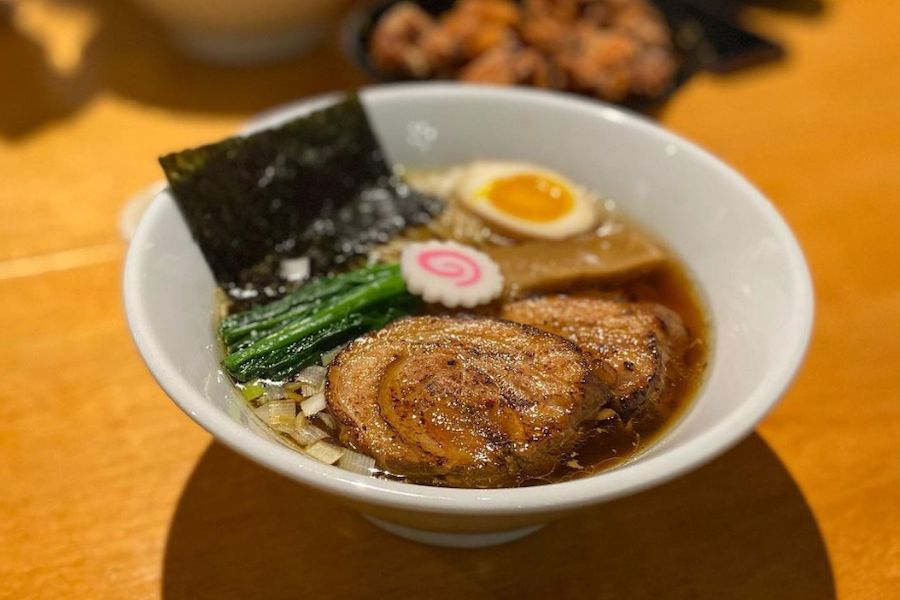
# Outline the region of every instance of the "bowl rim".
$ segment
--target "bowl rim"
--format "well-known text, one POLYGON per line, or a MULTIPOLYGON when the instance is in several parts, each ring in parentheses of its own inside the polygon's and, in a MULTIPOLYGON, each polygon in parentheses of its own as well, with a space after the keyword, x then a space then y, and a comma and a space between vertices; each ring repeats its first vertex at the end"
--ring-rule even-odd
MULTIPOLYGON (((687 442, 676 452, 653 455, 629 464, 628 469, 616 469, 578 480, 524 488, 470 489, 435 487, 376 479, 323 464, 248 430, 215 406, 181 374, 165 352, 153 325, 142 289, 142 266, 153 251, 149 249, 161 216, 177 207, 166 189, 158 195, 144 213, 127 252, 123 279, 124 304, 131 335, 149 370, 168 396, 192 419, 231 449, 277 472, 330 494, 371 505, 442 514, 533 514, 567 510, 611 500, 661 484, 712 460, 746 437, 787 390, 805 357, 813 322, 813 291, 811 277, 797 240, 774 206, 740 174, 699 146, 630 111, 606 103, 530 89, 450 83, 407 83, 372 86, 358 91, 364 103, 436 99, 463 102, 474 97, 578 112, 588 118, 611 120, 660 139, 724 175, 738 192, 757 208, 786 252, 785 257, 792 284, 790 319, 780 325, 793 333, 783 348, 779 368, 770 372, 732 414, 687 442)), ((337 94, 325 94, 267 111, 250 122, 244 132, 270 126, 282 118, 303 114, 332 102, 337 94)))

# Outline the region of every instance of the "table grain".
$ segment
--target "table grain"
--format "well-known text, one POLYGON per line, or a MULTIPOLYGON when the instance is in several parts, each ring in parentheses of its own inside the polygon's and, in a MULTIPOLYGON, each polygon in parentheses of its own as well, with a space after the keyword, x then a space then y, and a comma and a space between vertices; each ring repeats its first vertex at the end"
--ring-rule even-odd
POLYGON ((353 513, 240 457, 213 440, 169 402, 142 364, 127 333, 120 293, 125 244, 117 233, 118 214, 127 196, 158 177, 157 155, 225 136, 256 111, 303 96, 361 85, 364 79, 344 59, 334 38, 311 55, 274 66, 241 71, 204 66, 181 58, 129 4, 116 0, 19 0, 12 19, 0 15, 0 596, 15 599, 492 598, 766 598, 863 600, 900 598, 900 193, 900 4, 892 0, 829 1, 818 14, 756 8, 747 21, 787 44, 790 54, 778 63, 727 76, 695 77, 657 116, 666 126, 698 142, 736 167, 768 195, 795 231, 807 255, 816 288, 817 316, 807 362, 787 395, 753 435, 709 465, 659 488, 586 511, 509 546, 467 551, 419 546, 379 531, 353 513))

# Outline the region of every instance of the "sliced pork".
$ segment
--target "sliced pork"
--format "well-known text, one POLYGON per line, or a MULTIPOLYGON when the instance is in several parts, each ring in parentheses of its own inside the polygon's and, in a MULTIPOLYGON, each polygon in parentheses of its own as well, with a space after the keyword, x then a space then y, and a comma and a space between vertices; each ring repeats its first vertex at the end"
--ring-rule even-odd
POLYGON ((513 485, 525 478, 548 475, 576 442, 582 422, 594 418, 610 397, 608 388, 594 374, 590 359, 568 340, 526 325, 491 318, 459 317, 412 317, 397 322, 354 341, 336 357, 327 374, 326 396, 329 407, 342 426, 341 439, 358 450, 374 457, 380 467, 418 482, 429 478, 462 487, 500 487, 513 485))
POLYGON ((682 367, 682 362, 689 339, 688 333, 680 317, 668 308, 654 303, 634 303, 591 297, 576 297, 561 295, 550 295, 504 303, 499 314, 502 318, 521 323, 525 323, 559 335, 573 342, 592 357, 596 373, 611 385, 612 395, 611 407, 626 418, 639 411, 659 408, 662 393, 682 367))

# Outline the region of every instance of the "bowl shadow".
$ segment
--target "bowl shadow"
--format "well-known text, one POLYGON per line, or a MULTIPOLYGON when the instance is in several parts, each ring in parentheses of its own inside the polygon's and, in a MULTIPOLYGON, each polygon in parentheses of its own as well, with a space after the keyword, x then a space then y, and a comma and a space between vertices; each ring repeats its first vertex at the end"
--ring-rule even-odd
POLYGON ((545 597, 754 599, 770 597, 825 600, 836 597, 827 552, 812 512, 790 474, 762 438, 755 434, 713 463, 669 484, 594 508, 546 527, 539 533, 509 545, 477 550, 455 550, 420 545, 386 534, 338 503, 250 462, 217 443, 212 443, 197 465, 184 490, 171 525, 165 553, 162 587, 164 600, 316 598, 502 598, 545 597))

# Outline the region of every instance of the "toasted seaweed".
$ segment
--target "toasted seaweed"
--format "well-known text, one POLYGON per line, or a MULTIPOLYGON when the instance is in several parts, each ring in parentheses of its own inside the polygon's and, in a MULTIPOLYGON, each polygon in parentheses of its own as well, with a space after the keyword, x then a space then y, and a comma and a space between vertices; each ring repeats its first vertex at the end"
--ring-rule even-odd
POLYGON ((352 265, 354 261, 404 228, 427 223, 445 207, 442 200, 410 190, 393 173, 372 130, 362 104, 356 95, 348 95, 344 100, 273 129, 163 156, 159 159, 179 207, 220 286, 235 300, 266 299, 283 294, 291 286, 279 276, 279 267, 283 258, 308 257, 311 276, 335 273, 352 265))

